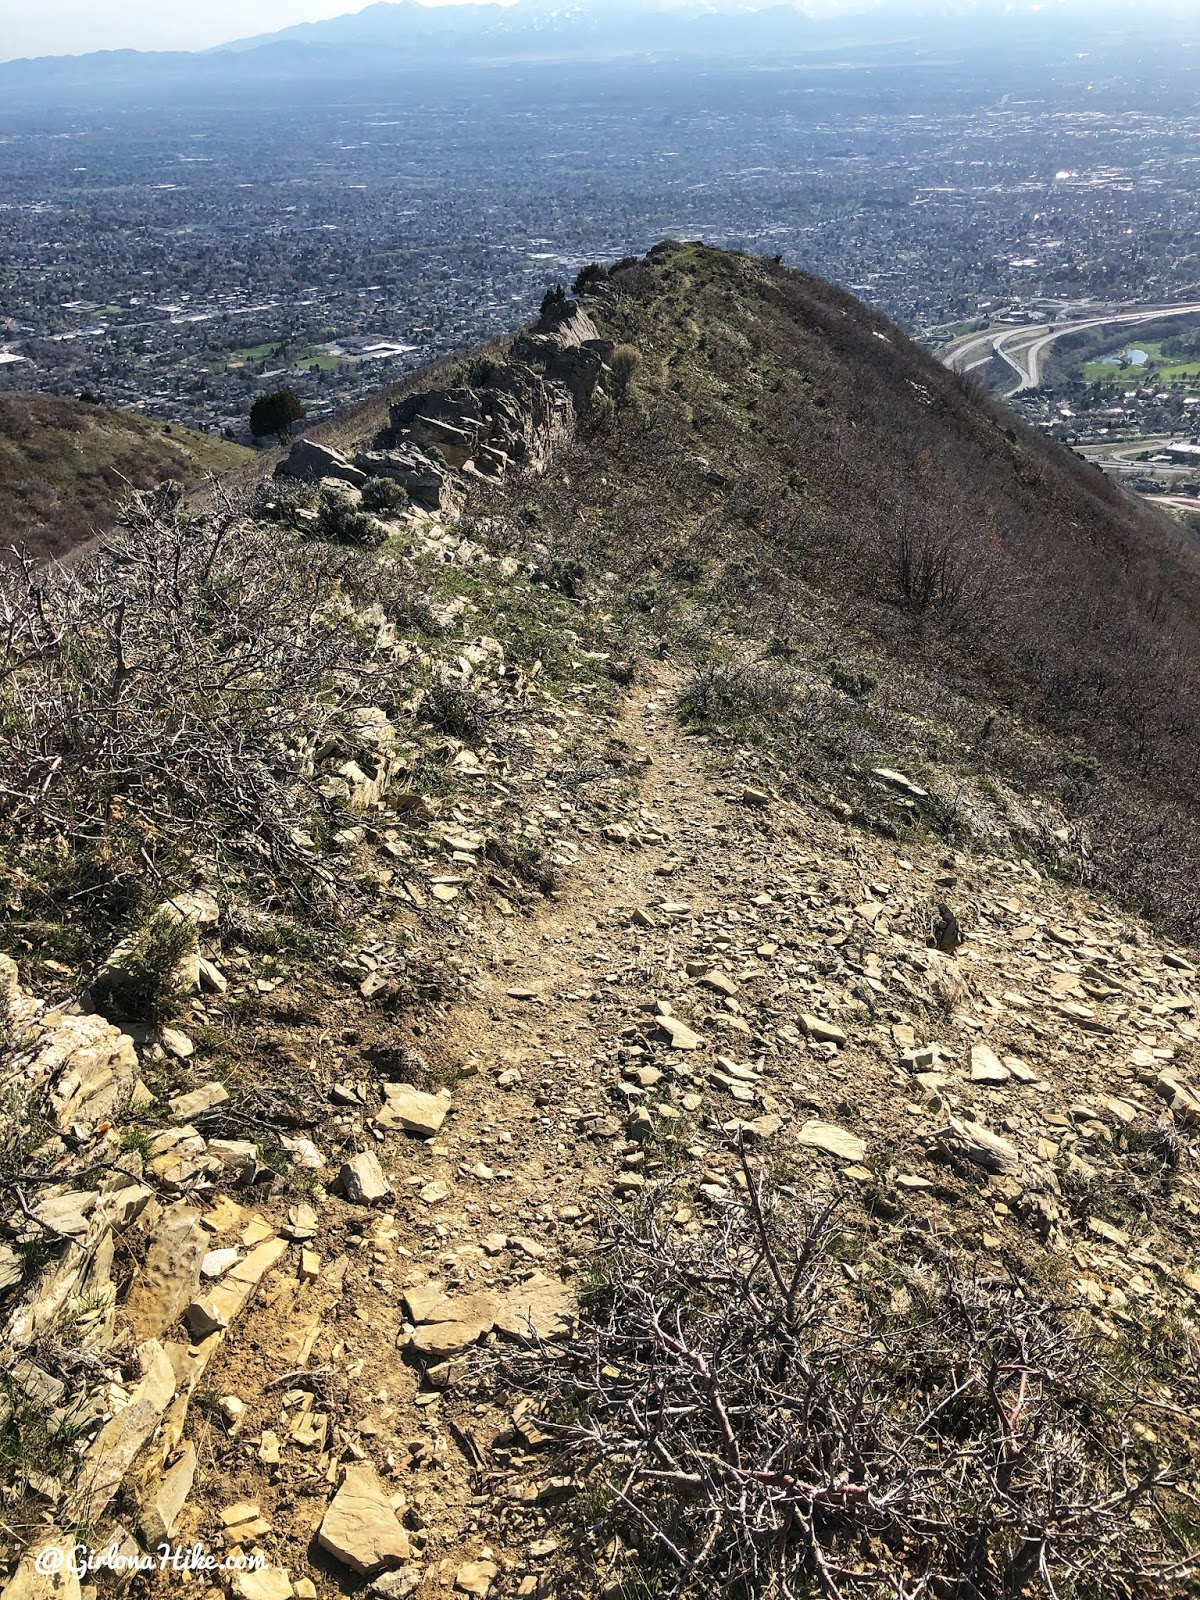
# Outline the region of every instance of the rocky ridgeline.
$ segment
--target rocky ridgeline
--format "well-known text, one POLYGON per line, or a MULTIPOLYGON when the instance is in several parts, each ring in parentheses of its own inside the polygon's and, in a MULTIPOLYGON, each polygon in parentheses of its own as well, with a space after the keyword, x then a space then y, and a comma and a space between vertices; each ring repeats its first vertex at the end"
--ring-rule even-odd
POLYGON ((375 442, 377 447, 360 451, 352 459, 314 441, 300 440, 276 470, 277 477, 311 481, 328 478, 358 487, 369 478, 390 478, 402 486, 414 502, 437 511, 449 505, 454 483, 450 471, 502 480, 512 469, 542 470, 559 446, 592 411, 604 387, 614 342, 600 337, 588 314, 570 300, 559 311, 547 313, 532 330, 515 338, 504 362, 481 361, 477 384, 412 394, 391 407, 389 430, 375 442))
MULTIPOLYGON (((279 475, 350 485, 389 475, 408 488, 371 578, 408 573, 410 627, 374 607, 356 617, 372 649, 339 712, 288 757, 328 810, 296 838, 349 908, 338 939, 279 963, 248 947, 258 908, 216 871, 159 913, 189 931, 172 986, 182 997, 165 1026, 123 1026, 113 1002, 137 945, 118 945, 73 1006, 48 1007, 0 965, 21 1095, 45 1121, 0 1244, 10 1432, 28 1415, 70 1427, 75 1441, 57 1478, 30 1469, 13 1496, 29 1545, 3 1600, 94 1600, 110 1580, 50 1580, 34 1570, 39 1547, 74 1539, 150 1550, 163 1540, 261 1556, 265 1566, 189 1583, 201 1600, 334 1600, 334 1596, 568 1600, 585 1591, 568 1559, 596 1486, 557 1454, 539 1388, 519 1397, 509 1381, 511 1354, 569 1341, 614 1208, 654 1207, 662 1230, 702 1247, 748 1206, 748 1173, 760 1157, 807 1207, 833 1207, 852 1241, 834 1271, 907 1314, 946 1265, 1016 1288, 1117 1363, 1161 1336, 1121 1458, 1141 1472, 1169 1428, 1195 1438, 1194 1392, 1176 1385, 1170 1339, 1192 1337, 1200 1288, 1200 988, 1192 958, 1107 901, 1054 883, 1004 837, 952 851, 935 836, 933 802, 950 773, 845 759, 857 790, 905 809, 903 827, 873 833, 749 745, 719 752, 679 721, 680 671, 655 659, 617 711, 605 577, 576 605, 537 580, 537 551, 497 555, 462 533, 458 514, 474 479, 545 466, 558 442, 605 392, 610 347, 571 306, 469 385, 412 396, 395 407, 388 436, 352 458, 301 440, 279 475)), ((609 1595, 637 1591, 637 1540, 593 1555, 609 1595)))

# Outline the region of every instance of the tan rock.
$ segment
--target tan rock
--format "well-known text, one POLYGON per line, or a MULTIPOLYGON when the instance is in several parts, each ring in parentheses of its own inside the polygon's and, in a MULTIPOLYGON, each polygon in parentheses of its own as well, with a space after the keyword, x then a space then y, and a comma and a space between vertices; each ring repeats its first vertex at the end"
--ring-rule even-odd
POLYGON ((229 1092, 223 1084, 213 1081, 170 1100, 169 1107, 173 1118, 178 1121, 189 1122, 192 1118, 227 1102, 230 1097, 229 1092))
POLYGON ((485 1600, 500 1570, 496 1562, 489 1560, 479 1560, 466 1563, 459 1567, 454 1580, 454 1588, 462 1593, 485 1600))
POLYGON ((699 977, 697 981, 699 985, 727 997, 734 997, 738 992, 738 985, 730 976, 722 971, 714 969, 699 977))
POLYGON ((198 967, 201 991, 223 994, 228 991, 228 980, 218 967, 210 960, 200 955, 198 959, 198 967))
POLYGON ((430 1138, 439 1131, 452 1104, 452 1097, 447 1093, 433 1095, 404 1084, 390 1084, 385 1087, 385 1103, 375 1119, 379 1126, 390 1129, 398 1129, 430 1138))
POLYGON ((252 1140, 212 1139, 207 1142, 206 1155, 219 1163, 227 1180, 234 1182, 250 1182, 257 1168, 257 1150, 252 1140))
POLYGON ((346 1467, 341 1486, 326 1512, 317 1534, 317 1541, 323 1549, 359 1574, 370 1575, 388 1567, 393 1567, 408 1559, 410 1552, 409 1540, 395 1513, 373 1466, 365 1462, 346 1467))
POLYGON ((1010 1080, 1012 1073, 986 1044, 976 1044, 971 1048, 970 1063, 970 1078, 972 1082, 989 1085, 1000 1085, 1010 1080))
POLYGON ((422 1361, 429 1362, 442 1361, 461 1354, 481 1337, 482 1330, 477 1322, 462 1323, 447 1321, 438 1323, 420 1325, 409 1338, 406 1345, 408 1351, 422 1361))
POLYGON ((465 1295, 449 1296, 441 1295, 433 1301, 423 1297, 409 1298, 415 1291, 405 1291, 405 1302, 409 1307, 422 1306, 421 1316, 414 1315, 413 1320, 428 1323, 456 1322, 477 1324, 482 1332, 490 1331, 501 1309, 501 1300, 497 1295, 482 1291, 465 1295))
POLYGON ((391 1185, 384 1173, 374 1152, 368 1150, 357 1155, 342 1166, 338 1179, 338 1187, 346 1199, 357 1204, 371 1204, 386 1197, 391 1191, 391 1185))
POLYGON ((983 1125, 975 1122, 962 1122, 952 1119, 948 1127, 940 1131, 934 1138, 946 1149, 995 1174, 1014 1172, 1020 1167, 1020 1156, 1015 1146, 983 1125))
POLYGON ((236 1600, 292 1600, 296 1593, 287 1570, 279 1567, 269 1566, 253 1571, 238 1571, 233 1574, 232 1593, 236 1600))
POLYGON ((132 1039, 98 1015, 56 1016, 54 1022, 41 1037, 26 1073, 31 1082, 46 1084, 45 1094, 53 1121, 60 1131, 67 1131, 75 1123, 91 1124, 111 1117, 131 1094, 137 1077, 137 1057, 132 1039))
POLYGON ((525 1282, 506 1293, 498 1309, 494 1325, 497 1330, 517 1339, 527 1340, 533 1337, 552 1338, 566 1332, 574 1316, 576 1301, 571 1286, 542 1272, 535 1272, 525 1282))
POLYGON ((65 1568, 56 1573, 40 1573, 36 1564, 43 1551, 52 1549, 70 1551, 76 1542, 77 1534, 42 1529, 21 1559, 15 1572, 2 1590, 2 1600, 81 1600, 81 1587, 79 1578, 65 1568))
POLYGON ((286 1229, 283 1230, 291 1240, 299 1242, 314 1238, 319 1222, 317 1211, 308 1203, 299 1203, 289 1209, 286 1229))
POLYGON ((31 1213, 48 1233, 58 1238, 79 1238, 88 1233, 89 1226, 88 1218, 99 1196, 97 1191, 77 1191, 46 1195, 31 1207, 31 1213))
POLYGON ((1188 1086, 1182 1083, 1173 1071, 1162 1071, 1157 1075, 1156 1084, 1158 1091, 1168 1103, 1172 1112, 1182 1121, 1189 1124, 1200 1124, 1200 1096, 1188 1086))
POLYGON ((195 1052, 195 1045, 191 1038, 182 1030, 171 1027, 163 1027, 160 1033, 160 1041, 167 1054, 181 1060, 189 1059, 195 1052))
POLYGON ((159 1337, 176 1323, 198 1289, 202 1264, 208 1249, 209 1237, 201 1224, 198 1211, 182 1206, 174 1206, 163 1214, 151 1243, 145 1264, 129 1290, 124 1309, 125 1317, 138 1341, 159 1337))
POLYGON ((120 1486, 134 1460, 152 1436, 175 1393, 176 1381, 173 1367, 162 1345, 152 1338, 140 1346, 138 1354, 144 1375, 133 1391, 129 1404, 110 1419, 95 1437, 84 1459, 80 1480, 82 1492, 92 1517, 99 1518, 120 1486))
POLYGON ((142 1507, 139 1527, 146 1547, 153 1548, 169 1539, 176 1520, 193 1486, 197 1460, 194 1445, 189 1443, 178 1461, 159 1479, 147 1504, 142 1507))
POLYGON ((196 926, 213 926, 219 921, 220 909, 218 900, 207 890, 200 887, 174 895, 161 903, 155 914, 172 920, 189 922, 196 926))
POLYGON ((671 1015, 659 1015, 656 1019, 656 1026, 666 1034, 673 1049, 685 1051, 694 1051, 701 1047, 703 1040, 694 1030, 681 1020, 671 1015))
POLYGON ((818 1042, 832 1043, 840 1048, 846 1044, 847 1038, 845 1030, 835 1024, 823 1020, 811 1014, 802 1014, 801 1025, 806 1036, 818 1042))
POLYGON ((272 1239, 257 1246, 243 1259, 228 1270, 218 1285, 204 1295, 194 1298, 185 1309, 184 1318, 194 1339, 202 1339, 229 1326, 239 1316, 261 1280, 286 1254, 288 1247, 286 1239, 272 1239))
POLYGON ((431 1283, 405 1287, 402 1297, 406 1314, 415 1324, 431 1320, 429 1314, 433 1308, 449 1302, 444 1290, 439 1284, 431 1283))
POLYGON ((840 1159, 853 1163, 861 1162, 866 1152, 866 1145, 863 1139, 840 1126, 814 1119, 805 1123, 796 1136, 800 1143, 819 1149, 840 1159))
POLYGON ((873 770, 873 774, 888 786, 899 790, 909 796, 915 798, 927 798, 928 792, 904 774, 894 769, 880 767, 873 770))
POLYGON ((201 1264, 201 1277, 207 1279, 215 1279, 221 1277, 239 1258, 239 1250, 235 1245, 207 1252, 201 1264))
POLYGON ((260 1518, 260 1504, 255 1501, 238 1501, 220 1509, 218 1515, 223 1527, 228 1529, 260 1518))

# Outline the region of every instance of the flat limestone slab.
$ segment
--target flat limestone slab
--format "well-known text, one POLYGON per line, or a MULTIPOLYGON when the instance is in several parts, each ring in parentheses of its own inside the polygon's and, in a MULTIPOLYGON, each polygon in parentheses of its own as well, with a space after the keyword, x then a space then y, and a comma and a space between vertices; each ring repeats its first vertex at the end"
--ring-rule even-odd
POLYGON ((803 1125, 797 1136, 800 1143, 819 1149, 847 1162, 860 1163, 866 1154, 866 1142, 843 1127, 818 1120, 811 1120, 803 1125))
POLYGON ((389 1129, 397 1129, 427 1137, 434 1135, 439 1131, 452 1104, 451 1096, 430 1094, 407 1085, 387 1085, 385 1089, 385 1103, 374 1120, 378 1126, 389 1129))
POLYGON ((399 1522, 373 1466, 367 1462, 347 1466, 342 1484, 326 1512, 317 1535, 319 1545, 337 1559, 364 1576, 395 1566, 408 1559, 410 1550, 407 1534, 399 1522))

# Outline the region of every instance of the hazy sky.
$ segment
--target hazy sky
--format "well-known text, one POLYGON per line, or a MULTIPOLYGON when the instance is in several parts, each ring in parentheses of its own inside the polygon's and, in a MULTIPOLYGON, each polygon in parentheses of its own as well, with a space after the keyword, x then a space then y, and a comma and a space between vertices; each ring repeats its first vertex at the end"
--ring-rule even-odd
MULTIPOLYGON (((362 10, 367 0, 192 0, 191 4, 170 0, 31 0, 0 0, 0 58, 53 54, 73 54, 109 48, 172 49, 202 48, 303 22, 319 20, 362 10)), ((452 0, 421 0, 433 4, 456 3, 452 0)))
MULTIPOLYGON (((0 60, 27 55, 72 54, 112 48, 167 49, 201 48, 307 21, 314 21, 363 9, 367 0, 189 0, 53 0, 0 0, 0 60)), ((944 0, 948 7, 1006 10, 1028 8, 1034 5, 1082 7, 1090 0, 944 0)), ((794 0, 803 9, 818 12, 858 11, 900 0, 794 0)), ((1128 0, 1130 12, 1193 4, 1197 0, 1128 0)), ((776 0, 715 0, 719 9, 780 2, 776 0)), ((460 0, 421 0, 426 4, 455 4, 460 0)), ((1106 11, 1123 0, 1099 0, 1106 11)), ((916 0, 923 9, 932 0, 916 0)), ((655 0, 660 6, 673 0, 655 0)))
MULTIPOLYGON (((0 0, 0 59, 49 54, 74 54, 109 48, 170 49, 202 48, 308 21, 314 21, 362 10, 369 0, 190 0, 53 0, 0 0)), ((428 4, 455 4, 457 0, 421 0, 428 4)))

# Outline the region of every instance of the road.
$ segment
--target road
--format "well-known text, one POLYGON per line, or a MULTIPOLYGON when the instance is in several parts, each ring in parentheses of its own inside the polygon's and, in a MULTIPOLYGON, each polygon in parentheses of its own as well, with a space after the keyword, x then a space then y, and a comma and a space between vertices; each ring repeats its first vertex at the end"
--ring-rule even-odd
POLYGON ((1082 330, 1113 325, 1134 325, 1167 317, 1200 314, 1200 303, 1191 303, 1139 308, 1135 311, 1113 313, 1057 324, 1023 325, 971 334, 954 341, 940 353, 939 359, 954 371, 966 372, 987 364, 995 356, 1000 356, 1014 372, 1017 382, 1008 392, 1009 396, 1038 386, 1041 378, 1041 362, 1044 352, 1062 336, 1082 330))
POLYGON ((1152 494, 1142 497, 1151 503, 1166 509, 1179 511, 1195 515, 1200 511, 1200 500, 1192 497, 1175 495, 1157 495, 1152 494))

